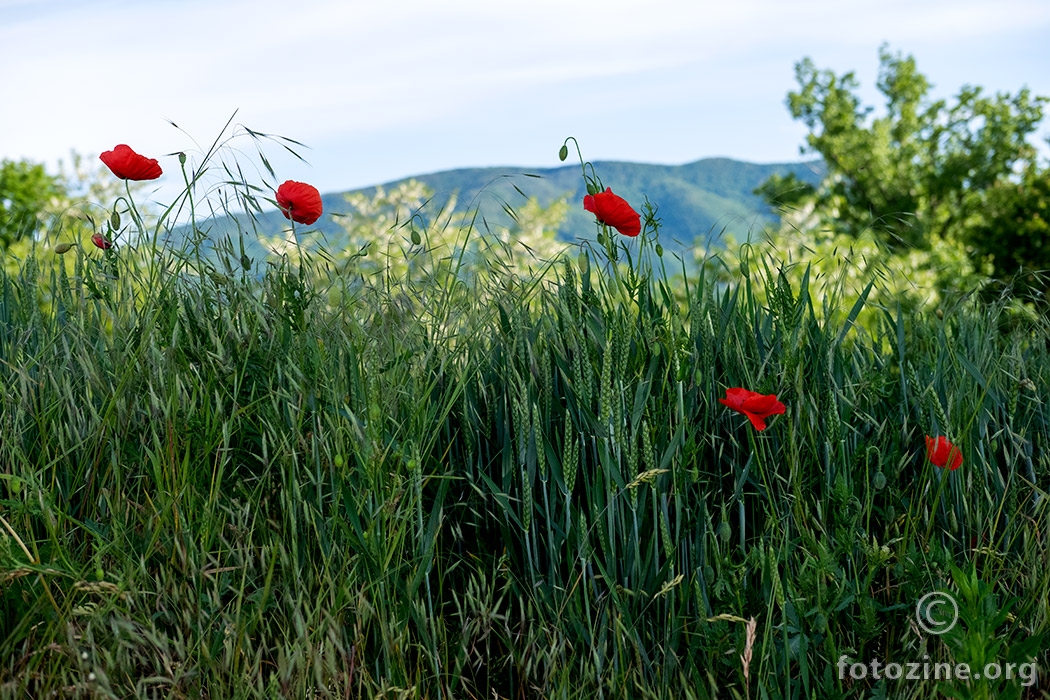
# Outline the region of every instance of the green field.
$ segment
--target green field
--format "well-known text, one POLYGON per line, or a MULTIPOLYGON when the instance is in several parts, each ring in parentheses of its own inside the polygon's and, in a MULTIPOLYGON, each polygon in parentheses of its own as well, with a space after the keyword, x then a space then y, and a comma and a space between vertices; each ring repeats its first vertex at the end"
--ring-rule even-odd
POLYGON ((923 314, 874 298, 875 275, 851 291, 768 258, 750 259, 726 281, 705 277, 717 261, 686 275, 670 256, 656 257, 653 223, 629 242, 608 229, 601 243, 513 268, 501 256, 464 257, 477 228, 441 232, 409 223, 390 230, 388 254, 404 263, 370 271, 295 249, 268 262, 240 260, 236 236, 217 261, 198 254, 204 233, 181 250, 162 247, 130 204, 131 190, 111 222, 122 243, 107 250, 81 245, 60 256, 41 245, 3 275, 0 303, 0 698, 636 698, 1037 697, 1048 659, 1050 420, 1043 400, 1050 378, 1050 327, 1040 314, 1020 314, 1008 299, 947 298, 923 314), (777 396, 787 409, 761 430, 717 400, 736 387, 777 396), (908 664, 1002 666, 999 678, 911 680, 874 671, 871 662, 908 671, 908 664), (944 635, 923 630, 916 603, 930 592, 947 592, 958 607, 958 622, 944 635), (928 460, 926 436, 945 436, 962 451, 962 467, 944 470, 928 460))

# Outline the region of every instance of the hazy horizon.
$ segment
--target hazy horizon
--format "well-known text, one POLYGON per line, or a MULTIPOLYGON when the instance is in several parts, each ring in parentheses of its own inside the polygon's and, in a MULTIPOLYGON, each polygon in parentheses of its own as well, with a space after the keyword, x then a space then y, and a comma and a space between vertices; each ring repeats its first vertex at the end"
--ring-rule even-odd
MULTIPOLYGON (((679 165, 717 156, 755 163, 790 163, 813 158, 798 151, 807 131, 786 112, 785 96, 794 86, 794 64, 805 57, 838 73, 855 71, 865 102, 877 105, 878 46, 915 57, 938 97, 951 97, 965 84, 980 85, 991 93, 1028 89, 1050 96, 1050 2, 1008 0, 995 6, 975 0, 841 4, 823 0, 785 4, 762 0, 735 3, 659 1, 648 3, 538 0, 525 7, 456 0, 437 6, 418 0, 397 0, 384 4, 303 0, 292 7, 272 1, 222 0, 143 5, 125 0, 80 3, 69 0, 0 0, 0 61, 6 68, 8 98, 0 112, 0 158, 33 160, 53 165, 74 150, 89 157, 124 142, 165 166, 161 190, 180 186, 177 162, 169 153, 207 147, 236 109, 238 124, 303 141, 309 166, 268 147, 278 179, 309 181, 324 192, 352 190, 423 174, 472 167, 550 168, 560 166, 556 152, 566 137, 577 137, 587 160, 679 165)), ((1038 143, 1049 133, 1044 119, 1038 143)))

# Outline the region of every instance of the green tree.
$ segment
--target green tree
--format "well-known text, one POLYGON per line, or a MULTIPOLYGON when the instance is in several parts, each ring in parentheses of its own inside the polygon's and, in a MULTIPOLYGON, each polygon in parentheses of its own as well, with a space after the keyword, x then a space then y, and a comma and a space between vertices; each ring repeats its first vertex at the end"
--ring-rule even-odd
POLYGON ((33 237, 65 198, 66 194, 61 178, 47 173, 43 165, 25 161, 4 160, 0 165, 0 248, 5 250, 12 244, 25 237, 33 237))
MULTIPOLYGON (((841 281, 840 301, 848 307, 862 290, 852 288, 857 279, 877 279, 867 298, 869 304, 901 304, 911 310, 941 305, 945 298, 982 289, 998 294, 1000 286, 987 284, 992 277, 1026 293, 1046 291, 1040 271, 1050 269, 1050 175, 1029 139, 1041 122, 1046 99, 1023 89, 1017 93, 986 96, 980 87, 965 86, 950 100, 932 100, 929 80, 917 70, 915 60, 881 49, 878 90, 885 98, 885 110, 878 116, 860 100, 856 76, 817 69, 809 58, 795 65, 799 90, 788 93, 788 111, 810 129, 802 152, 816 152, 826 161, 827 177, 815 189, 793 178, 771 178, 754 191, 781 212, 781 227, 764 241, 751 243, 750 253, 782 263, 799 279, 805 270, 841 281)), ((723 261, 732 269, 735 253, 729 250, 723 261)))
MULTIPOLYGON (((930 247, 936 238, 970 242, 974 231, 985 225, 989 192, 1035 161, 1036 151, 1027 139, 1039 127, 1044 99, 1023 88, 1015 95, 986 96, 980 87, 964 86, 952 101, 930 99, 930 82, 917 69, 915 59, 893 54, 884 46, 880 51, 879 92, 885 96, 885 114, 873 119, 871 106, 863 106, 857 92, 859 85, 852 71, 840 76, 828 70, 819 70, 808 57, 795 66, 799 90, 788 94, 787 104, 792 116, 810 129, 804 150, 821 155, 829 169, 825 182, 810 196, 820 222, 855 237, 868 230, 892 249, 930 247)), ((788 187, 783 183, 769 183, 758 191, 775 203, 788 187)))
POLYGON ((1033 294, 1047 303, 1047 283, 1050 273, 1050 170, 1032 166, 1027 169, 1019 181, 1002 181, 989 190, 984 224, 975 228, 970 240, 979 253, 988 258, 995 277, 1014 283, 1018 289, 1028 295, 1033 294))

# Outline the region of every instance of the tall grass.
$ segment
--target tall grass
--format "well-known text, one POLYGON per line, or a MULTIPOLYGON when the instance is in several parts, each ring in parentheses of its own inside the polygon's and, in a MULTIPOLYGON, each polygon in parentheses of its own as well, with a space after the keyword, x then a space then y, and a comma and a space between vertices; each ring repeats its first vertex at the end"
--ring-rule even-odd
POLYGON ((907 316, 890 305, 866 328, 854 323, 863 303, 839 310, 835 288, 791 284, 773 259, 750 261, 729 286, 648 269, 650 238, 613 265, 608 246, 559 258, 533 278, 492 265, 486 274, 459 275, 456 249, 429 249, 424 230, 403 273, 361 277, 302 251, 258 270, 240 267, 236 241, 218 244, 219 259, 155 249, 132 263, 131 248, 80 253, 72 274, 41 250, 0 288, 0 592, 0 693, 3 697, 238 698, 297 697, 513 698, 902 697, 1037 697, 1041 686, 1000 679, 968 684, 842 679, 835 665, 843 654, 857 661, 1048 662, 1047 419, 1042 400, 1050 378, 1050 330, 1042 318, 1017 321, 1000 305, 960 300, 937 316, 907 316), (716 400, 736 385, 777 396, 789 407, 761 433, 716 400), (927 635, 914 624, 915 601, 933 590, 949 590, 959 599, 962 623, 948 636, 927 635), (926 435, 946 435, 963 449, 963 468, 943 472, 926 461, 926 435))

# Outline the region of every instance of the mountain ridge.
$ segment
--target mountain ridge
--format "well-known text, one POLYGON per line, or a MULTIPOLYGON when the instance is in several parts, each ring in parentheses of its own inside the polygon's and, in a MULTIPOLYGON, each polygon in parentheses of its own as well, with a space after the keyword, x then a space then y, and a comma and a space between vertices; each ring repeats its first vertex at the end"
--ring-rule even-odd
MULTIPOLYGON (((674 224, 696 219, 685 231, 704 236, 724 217, 737 217, 751 226, 756 218, 767 224, 776 220, 776 214, 752 191, 772 175, 793 172, 804 181, 817 184, 825 171, 821 161, 760 164, 723 157, 709 157, 679 165, 669 165, 622 161, 597 161, 591 164, 604 185, 626 199, 639 211, 645 198, 658 208, 658 214, 663 221, 663 233, 675 236, 674 224)), ((580 165, 564 165, 547 168, 524 168, 516 166, 461 168, 402 178, 378 185, 324 195, 326 211, 338 212, 347 206, 341 198, 353 191, 372 195, 380 186, 387 189, 412 180, 420 181, 433 191, 435 201, 442 202, 450 195, 458 195, 461 206, 469 206, 483 189, 506 197, 511 204, 522 204, 521 196, 504 179, 523 178, 518 187, 528 196, 535 196, 544 206, 562 195, 581 204, 571 208, 559 232, 563 237, 579 230, 578 224, 587 223, 587 231, 593 230, 593 217, 581 209, 585 186, 580 165)), ((748 233, 738 225, 727 224, 727 233, 748 233)))
MULTIPOLYGON (((696 246, 718 247, 726 234, 741 239, 777 222, 777 215, 753 190, 772 175, 793 173, 801 180, 815 184, 823 177, 824 167, 821 161, 761 164, 714 156, 675 166, 624 161, 594 161, 587 169, 640 212, 646 199, 657 209, 661 240, 665 250, 682 253, 696 246)), ((512 224, 505 207, 518 208, 532 196, 544 207, 565 196, 570 208, 557 232, 560 239, 567 241, 595 238, 594 216, 581 208, 586 185, 579 164, 545 168, 525 168, 514 166, 459 168, 397 179, 373 186, 323 194, 324 215, 312 227, 335 243, 344 232, 336 217, 354 215, 354 209, 346 200, 347 195, 360 193, 370 198, 381 188, 389 190, 409 181, 419 181, 431 191, 434 212, 455 195, 457 211, 477 211, 477 223, 504 226, 512 224)), ((260 234, 271 237, 287 227, 288 222, 278 210, 256 213, 256 229, 260 234)))

